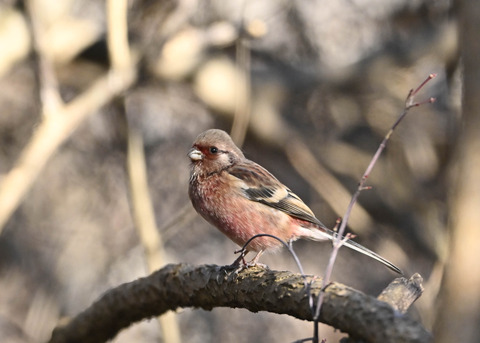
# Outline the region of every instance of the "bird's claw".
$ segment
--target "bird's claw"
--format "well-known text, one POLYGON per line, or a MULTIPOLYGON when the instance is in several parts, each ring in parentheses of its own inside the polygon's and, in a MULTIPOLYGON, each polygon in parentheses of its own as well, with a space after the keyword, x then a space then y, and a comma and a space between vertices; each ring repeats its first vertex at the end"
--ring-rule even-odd
POLYGON ((225 269, 232 270, 233 270, 233 273, 238 274, 242 271, 246 269, 254 267, 258 267, 266 269, 270 268, 265 264, 260 263, 256 262, 258 261, 259 254, 253 259, 251 261, 247 262, 246 263, 245 258, 246 252, 242 252, 240 256, 230 265, 229 266, 225 266, 225 269))

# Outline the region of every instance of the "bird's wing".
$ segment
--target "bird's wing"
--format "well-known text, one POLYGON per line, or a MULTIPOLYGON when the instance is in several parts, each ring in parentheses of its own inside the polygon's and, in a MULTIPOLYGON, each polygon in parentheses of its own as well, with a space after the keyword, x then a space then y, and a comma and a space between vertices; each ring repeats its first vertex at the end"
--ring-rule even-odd
MULTIPOLYGON (((339 234, 327 228, 316 218, 310 209, 300 198, 284 185, 265 169, 259 165, 250 161, 235 165, 225 170, 228 172, 232 182, 241 190, 241 194, 250 200, 258 202, 282 211, 296 218, 310 222, 318 226, 321 230, 311 230, 313 234, 308 238, 321 240, 330 239, 332 240, 339 234)), ((402 274, 400 269, 382 257, 352 240, 346 240, 343 245, 366 255, 384 264, 396 272, 402 274)))
POLYGON ((242 195, 251 201, 255 201, 285 212, 293 217, 313 223, 321 227, 325 227, 314 215, 310 208, 295 194, 288 188, 279 181, 270 173, 266 169, 251 161, 231 166, 227 171, 233 180, 242 190, 242 195))

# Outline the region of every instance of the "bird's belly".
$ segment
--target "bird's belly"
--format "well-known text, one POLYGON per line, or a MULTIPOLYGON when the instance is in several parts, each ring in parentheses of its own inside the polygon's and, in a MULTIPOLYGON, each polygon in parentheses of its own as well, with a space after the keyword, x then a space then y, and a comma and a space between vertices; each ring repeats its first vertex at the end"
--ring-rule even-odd
MULTIPOLYGON (((284 241, 288 241, 292 237, 291 219, 287 214, 263 204, 249 200, 240 196, 231 196, 227 198, 215 197, 204 203, 194 204, 198 212, 208 221, 238 245, 242 246, 252 237, 259 234, 267 234, 275 236, 284 241)), ((247 250, 252 251, 266 250, 279 247, 283 244, 274 238, 262 236, 254 239, 248 245, 247 250)))

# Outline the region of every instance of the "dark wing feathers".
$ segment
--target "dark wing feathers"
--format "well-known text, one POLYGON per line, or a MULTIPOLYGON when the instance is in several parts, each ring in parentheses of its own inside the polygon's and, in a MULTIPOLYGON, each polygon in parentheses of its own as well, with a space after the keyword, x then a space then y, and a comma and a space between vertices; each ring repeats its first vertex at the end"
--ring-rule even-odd
MULTIPOLYGON (((292 204, 290 194, 287 197, 277 202, 271 202, 264 200, 256 200, 259 202, 280 210, 287 213, 293 217, 307 221, 317 225, 321 227, 325 227, 323 223, 322 223, 313 215, 312 215, 310 211, 306 211, 304 208, 300 207, 295 204, 292 204)), ((293 194, 296 198, 296 194, 290 193, 293 194)))
POLYGON ((250 188, 244 189, 245 192, 247 196, 250 200, 260 199, 267 198, 271 198, 274 194, 275 190, 273 188, 269 187, 261 187, 259 188, 250 188))
POLYGON ((314 215, 308 206, 295 194, 274 177, 274 176, 261 166, 251 161, 242 164, 235 165, 229 168, 228 173, 236 178, 241 182, 240 186, 243 190, 243 195, 250 200, 258 202, 287 213, 293 217, 313 223, 321 227, 325 227, 314 215))

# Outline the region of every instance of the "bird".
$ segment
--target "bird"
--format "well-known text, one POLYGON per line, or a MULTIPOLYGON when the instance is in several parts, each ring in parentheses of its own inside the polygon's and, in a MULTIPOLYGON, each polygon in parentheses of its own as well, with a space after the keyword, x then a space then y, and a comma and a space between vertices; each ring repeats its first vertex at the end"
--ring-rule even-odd
MULTIPOLYGON (((242 260, 246 266, 256 265, 261 255, 266 251, 274 251, 283 246, 281 242, 266 235, 272 235, 286 242, 304 239, 319 241, 332 240, 337 236, 336 232, 326 227, 321 221, 317 219, 311 209, 293 192, 262 166, 248 159, 224 130, 210 129, 198 135, 188 153, 191 162, 188 194, 194 209, 207 221, 242 248, 254 235, 262 235, 250 241, 241 257, 236 260, 234 264, 242 260), (243 258, 249 251, 257 254, 248 264, 243 258)), ((403 274, 401 270, 389 261, 354 241, 350 239, 344 241, 344 245, 381 263, 399 274, 403 274)))

